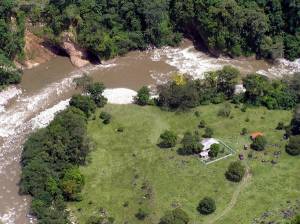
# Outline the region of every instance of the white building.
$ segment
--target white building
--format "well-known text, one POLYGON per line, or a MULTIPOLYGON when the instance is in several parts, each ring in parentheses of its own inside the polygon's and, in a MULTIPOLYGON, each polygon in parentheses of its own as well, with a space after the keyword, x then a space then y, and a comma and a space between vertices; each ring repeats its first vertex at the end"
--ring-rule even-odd
POLYGON ((210 149, 213 144, 220 144, 216 139, 212 138, 206 138, 202 140, 201 143, 203 146, 202 152, 200 154, 201 157, 205 159, 209 159, 209 155, 208 154, 210 149))

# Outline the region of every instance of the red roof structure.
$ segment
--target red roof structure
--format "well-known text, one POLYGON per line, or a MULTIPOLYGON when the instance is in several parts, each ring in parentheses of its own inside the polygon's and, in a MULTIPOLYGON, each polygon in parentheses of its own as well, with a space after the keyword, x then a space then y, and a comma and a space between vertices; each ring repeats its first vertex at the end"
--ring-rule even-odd
POLYGON ((258 137, 263 136, 265 135, 261 132, 255 132, 251 133, 251 139, 253 139, 253 140, 257 138, 258 137))

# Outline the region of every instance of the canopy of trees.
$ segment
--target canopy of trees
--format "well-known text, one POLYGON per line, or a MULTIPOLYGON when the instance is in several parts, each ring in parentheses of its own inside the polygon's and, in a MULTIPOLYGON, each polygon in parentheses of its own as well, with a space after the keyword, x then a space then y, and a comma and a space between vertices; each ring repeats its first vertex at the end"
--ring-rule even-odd
POLYGON ((182 34, 194 39, 197 43, 202 43, 214 54, 218 55, 222 53, 228 54, 233 56, 248 55, 255 53, 260 56, 273 59, 284 56, 290 59, 294 59, 300 57, 300 0, 214 0, 210 1, 204 0, 155 0, 151 1, 137 0, 102 0, 74 1, 68 0, 62 1, 50 0, 49 4, 38 10, 32 6, 31 15, 33 21, 43 20, 47 25, 46 29, 48 36, 57 41, 57 36, 64 31, 74 31, 78 43, 101 57, 112 57, 118 54, 122 54, 132 49, 144 49, 148 44, 157 46, 178 44, 182 34))
POLYGON ((51 223, 64 224, 69 223, 68 217, 68 213, 65 209, 65 200, 80 200, 80 192, 84 184, 84 179, 78 168, 79 165, 85 164, 86 158, 89 151, 89 144, 86 132, 87 119, 85 113, 75 107, 69 107, 68 109, 58 114, 48 127, 40 130, 30 136, 25 144, 21 159, 22 171, 20 186, 21 193, 31 195, 33 198, 31 208, 31 213, 35 215, 41 224, 51 223))
POLYGON ((16 8, 17 6, 16 1, 8 0, 0 1, 0 88, 8 84, 17 84, 20 80, 20 72, 13 66, 12 60, 18 56, 21 60, 23 56, 24 40, 25 22, 23 13, 16 8))

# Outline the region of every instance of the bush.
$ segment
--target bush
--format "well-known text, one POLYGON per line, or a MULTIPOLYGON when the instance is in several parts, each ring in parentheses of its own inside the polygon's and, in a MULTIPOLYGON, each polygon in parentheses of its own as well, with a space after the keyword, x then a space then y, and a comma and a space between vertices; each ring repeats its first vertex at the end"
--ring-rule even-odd
POLYGON ((220 150, 220 145, 218 144, 213 144, 213 146, 212 144, 210 148, 209 155, 212 159, 213 158, 217 157, 218 154, 220 150))
POLYGON ((143 220, 149 215, 148 212, 147 212, 143 209, 140 208, 136 214, 135 215, 136 218, 140 220, 143 220))
POLYGON ((276 128, 278 130, 284 130, 285 128, 285 126, 283 122, 279 122, 276 128))
POLYGON ((205 128, 206 124, 207 123, 203 120, 201 120, 198 126, 200 128, 205 128))
POLYGON ((246 135, 248 132, 247 128, 243 128, 241 132, 241 135, 246 135))
POLYGON ((288 144, 286 147, 286 152, 291 155, 294 156, 300 155, 300 136, 298 135, 296 136, 291 136, 288 144))
POLYGON ((244 166, 240 161, 236 161, 231 163, 230 164, 225 174, 226 178, 231 181, 236 182, 240 182, 242 180, 246 170, 244 166))
POLYGON ((300 224, 300 215, 296 215, 296 217, 292 220, 291 224, 300 224))
POLYGON ((136 97, 135 100, 137 104, 143 106, 147 105, 150 99, 150 91, 148 87, 147 86, 143 86, 138 92, 136 97))
POLYGON ((189 222, 189 218, 186 212, 179 208, 177 208, 172 211, 167 212, 160 220, 159 224, 188 224, 189 222))
POLYGON ((203 136, 205 138, 211 138, 213 136, 214 132, 212 128, 208 127, 205 129, 205 132, 203 136))
POLYGON ((68 200, 78 200, 79 198, 79 194, 81 191, 83 187, 84 183, 84 178, 82 174, 80 172, 78 168, 72 168, 67 170, 66 170, 61 184, 64 195, 68 200))
POLYGON ((227 103, 228 104, 223 105, 225 106, 221 108, 218 113, 218 116, 227 117, 229 117, 231 113, 231 105, 227 103))
POLYGON ((182 146, 182 148, 180 148, 178 152, 183 155, 190 155, 200 153, 203 147, 203 145, 201 144, 199 136, 197 134, 193 134, 190 132, 186 132, 181 142, 182 146))
POLYGON ((265 137, 263 136, 260 136, 256 137, 253 141, 251 145, 251 148, 257 151, 263 151, 265 148, 267 144, 267 141, 265 137))
POLYGON ((72 97, 70 101, 70 106, 76 107, 77 108, 83 111, 86 115, 88 117, 93 113, 95 112, 96 106, 94 102, 89 96, 85 96, 77 94, 72 97))
POLYGON ((163 148, 170 148, 175 146, 177 141, 177 138, 176 134, 171 131, 168 131, 168 130, 164 132, 160 135, 161 142, 159 144, 160 147, 163 148))
POLYGON ((90 96, 91 98, 95 103, 98 107, 105 107, 103 106, 107 104, 107 98, 104 97, 103 94, 105 87, 103 83, 95 82, 97 83, 92 83, 87 85, 86 90, 86 91, 90 96))
POLYGON ((102 119, 104 124, 109 124, 111 120, 112 116, 108 113, 103 111, 103 112, 100 113, 100 119, 102 119))
POLYGON ((213 213, 216 209, 215 201, 211 198, 210 197, 206 197, 202 199, 199 204, 197 208, 197 209, 201 214, 206 215, 213 213))

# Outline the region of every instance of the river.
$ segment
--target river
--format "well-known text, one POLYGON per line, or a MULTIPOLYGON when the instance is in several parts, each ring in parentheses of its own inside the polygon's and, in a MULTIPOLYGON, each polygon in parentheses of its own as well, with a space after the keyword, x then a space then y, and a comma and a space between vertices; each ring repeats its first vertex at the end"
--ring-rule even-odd
MULTIPOLYGON (((85 73, 91 76, 95 80, 103 82, 111 90, 117 88, 136 90, 145 85, 154 85, 166 81, 175 70, 188 74, 195 78, 201 78, 204 72, 221 68, 225 65, 231 65, 240 69, 243 74, 256 72, 271 77, 279 77, 300 71, 300 60, 289 62, 282 59, 273 64, 269 64, 262 60, 240 60, 223 57, 214 58, 202 52, 195 50, 191 42, 185 40, 180 47, 176 48, 167 47, 140 52, 140 51, 129 52, 126 56, 107 61, 100 65, 91 65, 81 69, 74 68, 68 58, 58 56, 50 61, 30 70, 25 70, 21 84, 17 86, 12 86, 0 93, 0 223, 9 224, 24 224, 35 222, 28 214, 30 198, 18 195, 18 183, 20 176, 20 170, 19 161, 22 150, 22 145, 28 135, 38 128, 46 126, 53 118, 55 113, 65 108, 68 104, 68 100, 75 91, 73 79, 85 73)), ((115 95, 115 98, 122 98, 122 96, 115 95)), ((109 93, 114 95, 114 90, 109 93)), ((119 92, 121 95, 126 92, 119 92)), ((122 99, 117 102, 122 103, 122 99)))

